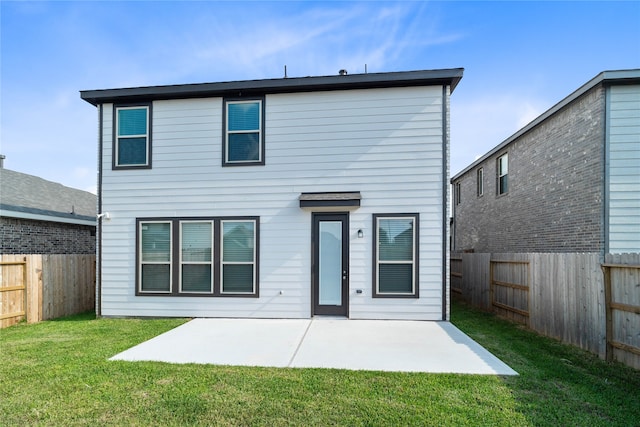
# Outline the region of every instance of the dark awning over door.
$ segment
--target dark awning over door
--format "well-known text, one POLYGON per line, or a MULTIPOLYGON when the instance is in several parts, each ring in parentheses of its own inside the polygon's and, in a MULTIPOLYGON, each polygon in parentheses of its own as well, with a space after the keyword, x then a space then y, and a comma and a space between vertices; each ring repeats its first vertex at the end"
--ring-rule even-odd
POLYGON ((300 204, 300 208, 315 211, 349 211, 358 209, 360 207, 361 195, 359 191, 355 192, 325 192, 301 193, 299 197, 300 204))

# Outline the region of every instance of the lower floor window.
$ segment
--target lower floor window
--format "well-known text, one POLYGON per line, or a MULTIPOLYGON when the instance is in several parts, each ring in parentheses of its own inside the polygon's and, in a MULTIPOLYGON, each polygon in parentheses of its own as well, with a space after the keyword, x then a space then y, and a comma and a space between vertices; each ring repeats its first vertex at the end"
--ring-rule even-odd
POLYGON ((180 226, 180 292, 213 293, 213 221, 181 221, 180 226))
POLYGON ((373 293, 373 297, 418 297, 418 292, 416 284, 417 272, 417 258, 418 214, 375 214, 374 219, 374 259, 375 263, 373 293))
POLYGON ((150 294, 159 295, 258 296, 258 239, 259 219, 255 217, 240 217, 242 218, 150 219, 137 219, 137 234, 138 238, 137 251, 138 267, 136 293, 140 295, 150 294))
POLYGON ((222 230, 222 261, 221 265, 222 271, 221 277, 222 293, 253 293, 255 281, 255 223, 251 221, 235 220, 222 220, 222 230))
POLYGON ((143 292, 156 292, 167 293, 171 291, 171 277, 172 255, 171 250, 172 226, 171 222, 163 221, 147 221, 139 224, 139 229, 140 289, 143 292))

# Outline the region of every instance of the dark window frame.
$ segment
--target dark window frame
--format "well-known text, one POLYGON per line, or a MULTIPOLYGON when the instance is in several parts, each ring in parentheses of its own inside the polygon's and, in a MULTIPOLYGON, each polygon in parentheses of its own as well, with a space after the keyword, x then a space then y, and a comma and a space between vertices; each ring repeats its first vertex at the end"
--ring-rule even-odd
POLYGON ((223 110, 222 115, 223 119, 222 134, 222 167, 253 166, 265 165, 265 156, 266 152, 265 147, 265 112, 266 96, 253 96, 251 97, 225 97, 223 100, 223 110), (260 110, 259 149, 260 158, 258 160, 242 161, 231 161, 227 160, 228 148, 228 120, 227 113, 229 104, 238 103, 243 103, 256 102, 256 101, 260 103, 260 110))
POLYGON ((508 152, 506 152, 497 157, 496 162, 496 196, 502 196, 508 194, 509 190, 509 173, 508 171, 509 167, 509 163, 508 152), (501 162, 502 158, 506 160, 506 173, 501 174, 501 162))
POLYGON ((175 291, 174 280, 175 275, 174 272, 174 256, 175 254, 173 250, 175 235, 173 222, 167 218, 149 218, 140 221, 136 220, 136 238, 135 242, 136 246, 136 295, 170 295, 175 291), (142 224, 158 224, 160 223, 168 223, 170 227, 169 259, 168 263, 169 267, 169 291, 142 291, 142 266, 146 263, 142 258, 142 224))
POLYGON ((224 246, 224 228, 223 223, 228 222, 250 222, 246 219, 230 218, 222 218, 217 221, 219 230, 219 238, 217 240, 220 247, 217 253, 220 267, 218 271, 219 286, 218 289, 219 293, 224 296, 231 295, 254 295, 257 291, 257 284, 256 279, 258 272, 257 256, 258 248, 257 243, 258 221, 254 221, 254 231, 253 262, 225 262, 223 258, 224 246), (253 292, 229 292, 224 290, 224 285, 223 281, 225 264, 230 265, 245 265, 250 264, 254 267, 252 272, 254 278, 253 287, 253 292))
POLYGON ((386 213, 382 214, 373 214, 373 238, 372 263, 373 267, 372 276, 372 298, 387 298, 418 299, 419 295, 419 229, 420 217, 419 213, 386 213), (412 218, 414 226, 413 229, 413 258, 412 262, 413 270, 413 293, 391 293, 379 292, 378 287, 378 245, 378 219, 392 219, 394 218, 412 218))
POLYGON ((454 185, 454 196, 455 204, 458 205, 461 203, 461 184, 460 182, 456 182, 454 185))
POLYGON ((259 278, 260 266, 260 217, 254 216, 225 216, 221 217, 148 217, 136 218, 135 227, 136 233, 135 296, 188 297, 259 298, 260 282, 259 278), (221 221, 254 221, 254 293, 238 293, 222 292, 222 266, 221 241, 223 237, 221 233, 221 221), (199 222, 209 221, 213 222, 213 265, 212 269, 213 287, 213 292, 181 292, 181 259, 180 255, 181 245, 181 222, 199 222), (170 222, 171 228, 170 292, 141 291, 141 271, 141 223, 170 222))
POLYGON ((112 113, 112 170, 152 169, 152 144, 153 102, 137 102, 135 103, 121 103, 113 104, 112 113), (142 107, 147 108, 147 123, 146 160, 146 164, 142 165, 119 165, 117 161, 119 137, 118 132, 118 109, 136 108, 137 107, 142 107))
POLYGON ((178 221, 179 229, 179 241, 175 243, 178 248, 178 256, 177 265, 180 270, 178 273, 178 293, 190 293, 207 295, 213 293, 214 289, 214 276, 215 254, 214 250, 216 237, 214 233, 215 229, 215 221, 210 219, 188 220, 182 219, 178 221), (183 247, 184 237, 183 228, 184 224, 192 224, 195 223, 211 223, 211 229, 210 241, 211 245, 211 255, 210 262, 194 261, 185 261, 183 258, 183 247), (184 285, 184 279, 183 274, 185 265, 210 265, 210 270, 211 278, 210 287, 211 291, 183 291, 184 285))
POLYGON ((477 197, 482 197, 484 194, 484 169, 485 168, 481 167, 477 169, 476 174, 476 185, 477 197))

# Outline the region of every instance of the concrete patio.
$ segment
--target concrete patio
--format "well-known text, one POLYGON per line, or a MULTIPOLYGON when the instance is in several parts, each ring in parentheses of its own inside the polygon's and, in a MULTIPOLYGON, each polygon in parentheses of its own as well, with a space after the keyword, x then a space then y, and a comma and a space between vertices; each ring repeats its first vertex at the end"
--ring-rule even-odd
POLYGON ((448 322, 361 320, 317 317, 312 319, 196 319, 114 356, 110 360, 139 361, 155 361, 173 363, 191 363, 225 365, 301 368, 327 368, 359 370, 504 375, 517 375, 516 372, 448 322))

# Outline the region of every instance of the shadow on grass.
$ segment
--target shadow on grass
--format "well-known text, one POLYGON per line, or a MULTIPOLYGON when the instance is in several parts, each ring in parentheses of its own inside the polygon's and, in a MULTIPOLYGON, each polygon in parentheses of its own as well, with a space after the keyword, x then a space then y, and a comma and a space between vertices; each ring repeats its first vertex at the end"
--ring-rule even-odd
POLYGON ((534 425, 617 425, 624 426, 637 425, 640 418, 640 372, 618 363, 607 363, 591 353, 538 334, 521 325, 499 318, 491 314, 475 309, 463 302, 455 301, 452 305, 452 322, 489 351, 520 373, 519 377, 503 377, 503 383, 510 388, 518 409, 534 425))
POLYGON ((49 319, 48 321, 55 322, 73 322, 93 320, 97 320, 94 310, 90 310, 85 312, 67 316, 57 318, 53 319, 49 319))

